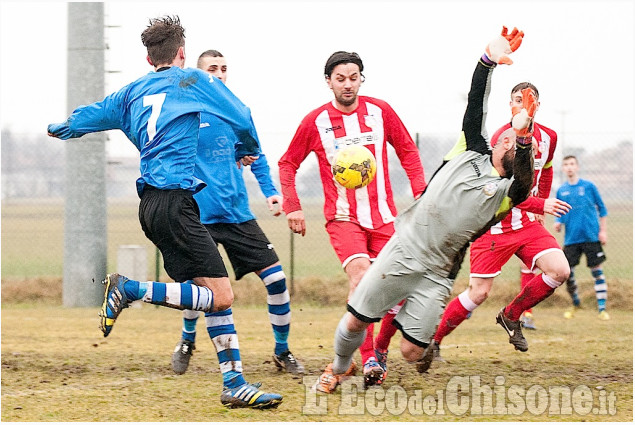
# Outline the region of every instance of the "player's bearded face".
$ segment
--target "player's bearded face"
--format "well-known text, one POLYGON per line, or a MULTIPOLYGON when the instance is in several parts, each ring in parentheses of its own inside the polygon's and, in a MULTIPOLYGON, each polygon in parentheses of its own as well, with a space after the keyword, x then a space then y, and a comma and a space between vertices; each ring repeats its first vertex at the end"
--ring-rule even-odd
POLYGON ((345 64, 341 64, 335 67, 330 77, 327 81, 329 86, 333 91, 336 101, 343 106, 352 106, 357 100, 357 95, 362 82, 361 74, 359 71, 359 67, 355 64, 347 63, 345 64))

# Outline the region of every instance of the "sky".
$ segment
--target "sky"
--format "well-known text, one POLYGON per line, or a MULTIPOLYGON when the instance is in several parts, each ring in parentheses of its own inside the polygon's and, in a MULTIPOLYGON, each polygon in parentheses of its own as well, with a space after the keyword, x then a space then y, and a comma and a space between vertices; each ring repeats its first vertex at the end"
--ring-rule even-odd
MULTIPOLYGON (((588 149, 634 137, 634 10, 633 1, 435 1, 355 1, 237 1, 167 2, 105 1, 106 70, 106 86, 104 96, 151 71, 140 37, 150 18, 163 15, 179 15, 186 30, 186 66, 195 67, 198 55, 207 48, 222 51, 229 64, 227 86, 251 109, 264 151, 272 163, 283 154, 304 115, 333 98, 323 78, 324 62, 336 50, 357 51, 364 62, 366 80, 359 93, 388 101, 411 133, 457 135, 460 128, 472 72, 487 43, 500 33, 502 26, 517 27, 526 33, 522 46, 512 56, 513 66, 499 66, 494 72, 487 127, 490 134, 509 119, 509 91, 517 82, 529 80, 539 88, 541 105, 536 120, 559 132, 561 147, 588 145, 588 149)), ((67 2, 0 1, 1 83, 0 109, 2 129, 25 134, 45 134, 47 123, 64 121, 75 105, 66 105, 67 2)), ((108 149, 110 155, 138 155, 120 131, 110 131, 108 149)))

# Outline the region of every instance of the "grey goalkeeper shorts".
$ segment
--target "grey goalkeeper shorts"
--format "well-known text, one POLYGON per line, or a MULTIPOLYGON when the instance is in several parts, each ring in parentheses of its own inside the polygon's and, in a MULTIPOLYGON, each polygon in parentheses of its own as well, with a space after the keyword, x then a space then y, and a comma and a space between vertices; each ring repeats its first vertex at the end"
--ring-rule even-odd
POLYGON ((419 346, 426 346, 434 335, 450 295, 453 280, 445 277, 441 277, 427 269, 403 248, 397 235, 395 233, 381 251, 356 288, 348 303, 348 311, 361 321, 369 323, 379 321, 393 307, 405 299, 404 304, 395 318, 395 324, 402 332, 405 339, 419 346))

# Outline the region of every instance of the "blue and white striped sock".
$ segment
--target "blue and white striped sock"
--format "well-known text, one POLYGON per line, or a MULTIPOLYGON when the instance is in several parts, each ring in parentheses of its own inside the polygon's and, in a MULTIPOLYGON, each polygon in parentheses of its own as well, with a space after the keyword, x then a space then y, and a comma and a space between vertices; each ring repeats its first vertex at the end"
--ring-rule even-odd
POLYGON ((192 310, 183 310, 183 319, 182 338, 187 341, 195 342, 196 334, 196 327, 197 321, 199 317, 199 312, 192 310))
POLYGON ((205 315, 207 330, 212 341, 216 349, 221 372, 223 377, 223 386, 229 388, 234 388, 244 384, 246 382, 242 373, 242 363, 240 357, 238 338, 235 330, 232 312, 231 308, 226 310, 212 313, 208 312, 205 315))
POLYGON ((602 268, 596 268, 592 270, 592 275, 595 280, 595 284, 594 287, 599 311, 601 312, 606 309, 607 291, 608 288, 605 279, 602 268))
POLYGON ((268 294, 267 298, 269 317, 273 330, 275 345, 274 353, 278 355, 288 350, 288 338, 290 327, 290 320, 291 316, 290 305, 290 297, 286 285, 286 278, 281 265, 276 265, 262 272, 259 276, 265 285, 268 294))
POLYGON ((570 274, 568 279, 566 283, 567 285, 567 290, 571 297, 575 307, 579 307, 581 303, 579 298, 577 284, 576 280, 575 275, 574 267, 570 267, 570 274))
POLYGON ((139 289, 141 293, 141 284, 147 284, 147 288, 142 296, 144 302, 160 305, 183 310, 187 309, 206 312, 212 311, 213 305, 213 293, 209 288, 196 285, 190 280, 182 283, 174 282, 167 283, 157 282, 140 282, 139 289))

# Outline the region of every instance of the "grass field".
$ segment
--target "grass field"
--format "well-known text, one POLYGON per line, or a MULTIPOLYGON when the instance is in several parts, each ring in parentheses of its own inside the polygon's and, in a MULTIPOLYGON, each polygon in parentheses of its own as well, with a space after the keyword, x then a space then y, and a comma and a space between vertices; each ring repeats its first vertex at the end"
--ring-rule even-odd
POLYGON ((633 421, 633 311, 612 311, 612 321, 600 322, 593 308, 584 309, 571 321, 564 320, 560 308, 541 308, 537 313, 538 331, 525 333, 531 347, 526 354, 514 351, 501 328, 493 322, 499 304, 485 305, 444 341, 441 352, 446 361, 434 363, 429 373, 421 376, 399 356, 398 337, 392 340, 388 378, 381 390, 350 392, 358 387, 349 385, 331 396, 315 395, 306 391, 332 357, 333 332, 344 308, 295 304, 290 342, 292 350, 308 367, 304 380, 277 371, 270 358, 274 343, 264 307, 235 305, 234 312, 246 377, 251 382, 261 381, 266 389, 279 391, 285 398, 277 410, 227 409, 220 404, 221 378, 213 346, 200 323, 198 345, 186 375, 173 375, 170 364, 171 352, 180 335, 181 320, 179 311, 146 305, 124 311, 108 339, 104 339, 98 329, 97 308, 68 309, 48 304, 2 304, 2 421, 267 421, 633 421))
MULTIPOLYGON (((610 207, 609 240, 605 270, 609 287, 610 322, 597 321, 592 278, 583 265, 577 274, 584 308, 573 322, 562 319, 562 311, 570 302, 564 287, 535 309, 539 331, 526 333, 531 349, 526 353, 515 352, 493 317, 518 291, 518 263, 511 261, 497 280, 487 302, 455 332, 446 338, 441 350, 447 362, 434 364, 429 374, 421 376, 399 356, 398 337, 392 341, 388 380, 380 391, 364 391, 355 399, 351 385, 334 395, 316 397, 306 391, 332 357, 333 332, 344 310, 347 281, 329 244, 319 205, 307 211, 308 237, 294 237, 295 269, 291 349, 308 366, 305 380, 277 372, 270 359, 273 341, 264 304, 266 293, 259 279, 249 276, 233 285, 236 300, 234 311, 247 379, 284 394, 284 402, 276 411, 228 410, 220 405, 221 379, 213 347, 200 323, 198 347, 187 375, 174 376, 170 364, 171 352, 180 335, 181 319, 179 311, 146 305, 124 311, 111 336, 104 340, 98 328, 97 308, 62 308, 63 210, 62 204, 2 204, 2 421, 472 421, 633 421, 633 291, 632 204, 622 208, 610 207), (472 385, 458 391, 455 384, 468 382, 472 385), (561 399, 550 397, 560 391, 561 399)), ((135 205, 114 205, 108 209, 109 271, 116 271, 117 246, 128 244, 148 245, 149 266, 148 277, 154 277, 154 250, 138 227, 135 205)), ((255 211, 261 225, 275 246, 286 272, 290 276, 290 236, 284 218, 270 218, 265 211, 255 211)), ((452 292, 456 295, 467 286, 467 267, 465 263, 452 292)))

